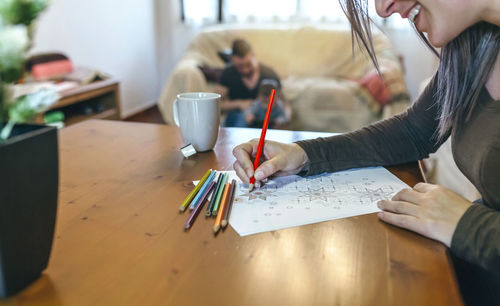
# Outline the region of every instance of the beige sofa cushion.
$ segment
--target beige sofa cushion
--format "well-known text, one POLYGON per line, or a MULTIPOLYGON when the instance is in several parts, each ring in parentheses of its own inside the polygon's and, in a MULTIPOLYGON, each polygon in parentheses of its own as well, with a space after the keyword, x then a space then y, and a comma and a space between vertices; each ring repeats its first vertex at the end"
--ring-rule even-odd
POLYGON ((343 132, 352 130, 369 122, 375 121, 377 118, 372 110, 368 106, 367 100, 371 98, 366 91, 362 90, 356 82, 347 80, 319 77, 313 77, 299 78, 291 76, 283 80, 283 88, 285 96, 288 98, 294 111, 291 125, 291 129, 298 130, 304 130, 323 131, 325 127, 336 126, 335 132, 343 132))

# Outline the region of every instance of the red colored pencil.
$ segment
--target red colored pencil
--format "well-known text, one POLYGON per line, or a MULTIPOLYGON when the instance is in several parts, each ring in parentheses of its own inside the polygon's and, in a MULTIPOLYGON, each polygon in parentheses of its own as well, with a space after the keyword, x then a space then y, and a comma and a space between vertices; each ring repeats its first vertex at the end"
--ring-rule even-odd
MULTIPOLYGON (((276 90, 272 89, 268 104, 264 121, 260 138, 254 162, 254 171, 258 168, 260 159, 262 152, 266 133, 271 113, 271 111, 275 95, 275 91, 276 90)), ((250 179, 250 182, 249 191, 250 193, 253 189, 255 182, 255 178, 253 175, 250 179)))

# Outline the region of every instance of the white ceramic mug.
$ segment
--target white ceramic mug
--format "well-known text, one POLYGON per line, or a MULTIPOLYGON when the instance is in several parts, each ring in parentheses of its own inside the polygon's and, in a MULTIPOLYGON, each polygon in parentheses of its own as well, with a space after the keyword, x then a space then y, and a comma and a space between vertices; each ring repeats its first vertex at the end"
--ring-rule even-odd
POLYGON ((192 144, 198 152, 207 151, 213 149, 217 141, 220 119, 220 101, 221 95, 215 93, 195 92, 193 93, 184 93, 178 94, 176 99, 173 104, 173 114, 175 124, 180 127, 182 136, 186 144, 192 144))

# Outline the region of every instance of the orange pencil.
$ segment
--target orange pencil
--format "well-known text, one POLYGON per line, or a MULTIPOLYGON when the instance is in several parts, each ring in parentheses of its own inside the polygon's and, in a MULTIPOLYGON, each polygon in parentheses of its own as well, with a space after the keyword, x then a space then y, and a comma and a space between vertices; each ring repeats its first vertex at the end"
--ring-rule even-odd
POLYGON ((216 233, 219 231, 224 213, 225 210, 227 206, 227 202, 229 191, 231 187, 231 183, 226 183, 223 193, 218 213, 216 219, 214 227, 214 233, 216 233))
POLYGON ((227 203, 223 219, 221 223, 222 228, 224 228, 227 226, 230 214, 230 213, 234 199, 234 195, 236 187, 236 181, 234 178, 231 183, 231 187, 229 191, 227 203))

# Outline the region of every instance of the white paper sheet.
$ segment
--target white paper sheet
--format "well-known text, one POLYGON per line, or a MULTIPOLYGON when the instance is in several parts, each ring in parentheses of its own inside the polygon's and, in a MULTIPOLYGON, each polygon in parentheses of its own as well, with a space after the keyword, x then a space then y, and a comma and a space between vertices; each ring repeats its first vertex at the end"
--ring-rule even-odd
MULTIPOLYGON (((400 190, 408 186, 384 168, 380 167, 349 170, 304 178, 297 176, 279 177, 269 181, 261 188, 248 193, 248 185, 242 184, 240 180, 236 188, 234 203, 232 208, 229 222, 232 227, 242 236, 336 219, 371 213, 380 211, 376 205, 378 200, 390 198, 400 190)), ((229 171, 230 179, 237 178, 234 171, 229 171)))

